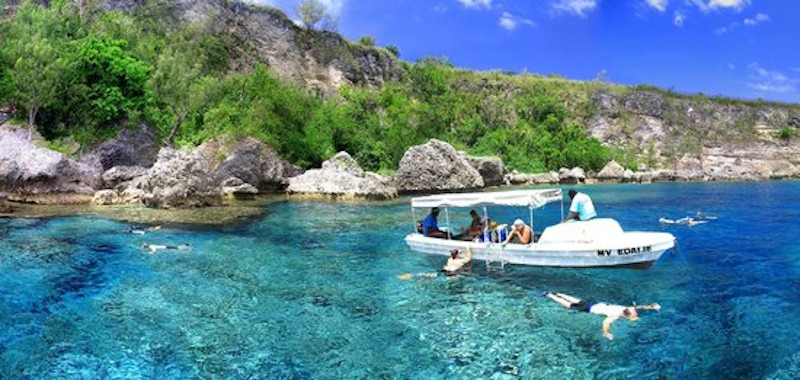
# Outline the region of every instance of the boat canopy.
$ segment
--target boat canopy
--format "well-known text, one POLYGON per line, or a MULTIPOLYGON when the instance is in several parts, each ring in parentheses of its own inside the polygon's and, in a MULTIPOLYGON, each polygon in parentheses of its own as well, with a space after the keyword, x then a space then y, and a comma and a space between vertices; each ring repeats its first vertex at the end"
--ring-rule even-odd
POLYGON ((494 205, 501 206, 505 206, 528 207, 532 209, 536 209, 542 207, 548 203, 555 202, 560 202, 562 199, 562 190, 557 188, 555 189, 539 189, 517 190, 494 192, 460 193, 441 194, 412 198, 411 203, 411 207, 459 207, 490 206, 494 205))

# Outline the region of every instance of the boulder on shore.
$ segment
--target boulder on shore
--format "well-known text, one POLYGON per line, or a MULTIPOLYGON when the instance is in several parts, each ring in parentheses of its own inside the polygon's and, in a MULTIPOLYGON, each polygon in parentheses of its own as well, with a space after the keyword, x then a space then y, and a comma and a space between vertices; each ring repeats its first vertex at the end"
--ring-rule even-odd
POLYGON ((105 171, 102 176, 103 182, 103 188, 108 189, 115 188, 119 186, 126 188, 125 184, 136 178, 145 175, 149 169, 138 166, 116 166, 105 171))
POLYGON ((309 170, 298 176, 289 179, 287 190, 290 194, 333 197, 343 199, 376 199, 383 200, 397 198, 397 190, 391 183, 390 179, 374 173, 364 171, 352 157, 346 152, 339 152, 332 158, 322 164, 322 168, 309 170))
POLYGON ((504 183, 506 170, 502 159, 498 157, 481 157, 465 156, 470 165, 478 171, 482 177, 485 186, 492 186, 501 185, 504 183))
POLYGON ((609 161, 597 175, 597 179, 601 181, 616 181, 618 182, 623 181, 626 175, 626 171, 625 168, 614 160, 609 161))
POLYGON ((531 173, 518 173, 516 170, 505 175, 504 180, 506 184, 512 185, 535 184, 559 184, 559 176, 557 172, 531 173))
POLYGON ((428 143, 412 147, 407 150, 401 160, 398 169, 393 177, 395 185, 400 192, 418 192, 460 190, 481 188, 486 185, 480 172, 470 165, 467 159, 461 155, 448 143, 432 138, 428 143))
POLYGON ((221 202, 219 191, 211 180, 208 161, 196 150, 176 150, 169 148, 162 148, 159 154, 158 160, 146 174, 132 181, 131 187, 145 192, 144 202, 147 206, 159 208, 183 208, 215 205, 221 202))
POLYGON ((102 166, 103 170, 108 170, 117 166, 149 168, 155 163, 158 157, 159 148, 156 136, 152 129, 146 126, 142 126, 135 129, 122 129, 115 138, 104 142, 93 148, 87 153, 87 157, 95 157, 102 166))
POLYGON ((69 194, 84 195, 75 197, 71 196, 64 201, 74 202, 90 199, 95 189, 100 187, 102 169, 96 161, 79 162, 71 159, 62 154, 40 146, 28 139, 28 129, 5 124, 0 127, 0 192, 8 193, 10 199, 40 203, 57 202, 60 194, 69 194))
POLYGON ((559 179, 560 184, 575 184, 584 183, 586 180, 586 175, 583 169, 579 167, 576 167, 572 169, 561 168, 558 173, 559 179))
POLYGON ((222 186, 222 183, 232 177, 237 178, 259 190, 266 191, 281 190, 286 187, 286 177, 290 177, 298 174, 297 170, 280 158, 275 150, 254 138, 249 137, 242 139, 238 139, 228 136, 222 136, 216 139, 206 142, 196 149, 208 160, 213 182, 222 186))
POLYGON ((110 169, 105 173, 106 185, 122 191, 117 193, 117 199, 106 193, 98 194, 98 202, 108 199, 122 204, 139 203, 158 208, 185 208, 218 205, 225 199, 251 198, 262 190, 276 190, 285 187, 286 180, 285 173, 294 173, 295 169, 286 162, 280 159, 275 151, 264 144, 252 138, 237 139, 227 136, 222 136, 214 140, 209 141, 194 149, 175 150, 170 148, 162 148, 154 165, 142 173, 142 168, 121 166, 110 169))

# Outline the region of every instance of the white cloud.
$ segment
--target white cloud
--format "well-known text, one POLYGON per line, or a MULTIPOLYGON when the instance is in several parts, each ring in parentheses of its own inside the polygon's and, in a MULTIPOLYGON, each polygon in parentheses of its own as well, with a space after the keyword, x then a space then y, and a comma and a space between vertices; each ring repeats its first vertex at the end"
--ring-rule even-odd
POLYGON ((669 0, 646 0, 646 3, 653 8, 661 12, 665 12, 667 7, 668 1, 669 0))
POLYGON ((744 20, 744 24, 747 25, 753 26, 764 22, 770 21, 770 17, 766 14, 762 13, 758 13, 754 18, 747 18, 744 20))
POLYGON ((796 91, 796 86, 800 80, 795 78, 791 78, 780 72, 768 70, 763 67, 758 62, 753 62, 747 66, 748 71, 749 87, 759 91, 778 93, 790 93, 796 91))
POLYGON ((508 12, 503 12, 498 22, 500 26, 509 31, 516 29, 521 24, 525 25, 534 26, 535 24, 534 22, 528 19, 522 18, 514 15, 508 12))
POLYGON ((492 9, 492 0, 457 0, 465 7, 471 9, 492 9))
POLYGON ((686 0, 690 3, 693 4, 705 13, 711 10, 724 9, 732 9, 738 11, 743 9, 750 4, 750 0, 686 0))
MULTIPOLYGON (((770 21, 770 17, 767 15, 762 13, 758 13, 754 18, 746 18, 743 20, 743 24, 749 26, 754 26, 764 22, 770 21)), ((740 26, 740 22, 732 22, 729 26, 725 27, 721 27, 716 30, 715 34, 719 35, 731 32, 740 26)))
POLYGON ((713 9, 718 8, 726 8, 741 9, 750 4, 750 0, 710 0, 708 6, 713 9))
POLYGON ((596 8, 600 0, 559 0, 553 6, 556 10, 569 13, 573 13, 579 16, 584 17, 586 16, 596 8))
POLYGON ((686 17, 686 15, 681 11, 675 11, 674 14, 674 24, 679 27, 682 27, 685 21, 686 17))

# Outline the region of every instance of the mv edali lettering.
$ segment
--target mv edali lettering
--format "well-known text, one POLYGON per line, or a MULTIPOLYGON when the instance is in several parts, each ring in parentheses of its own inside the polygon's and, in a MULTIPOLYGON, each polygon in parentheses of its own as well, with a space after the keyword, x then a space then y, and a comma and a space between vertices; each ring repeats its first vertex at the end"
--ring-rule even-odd
MULTIPOLYGON (((641 247, 622 248, 616 250, 616 255, 627 255, 638 254, 652 251, 652 246, 643 246, 641 247)), ((615 250, 597 250, 597 256, 611 256, 615 250)))

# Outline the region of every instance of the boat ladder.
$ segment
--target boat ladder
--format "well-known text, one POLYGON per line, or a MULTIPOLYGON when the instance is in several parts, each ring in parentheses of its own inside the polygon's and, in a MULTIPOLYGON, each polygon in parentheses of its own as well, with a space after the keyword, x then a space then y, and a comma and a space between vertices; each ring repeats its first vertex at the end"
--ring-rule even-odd
POLYGON ((498 244, 487 244, 487 247, 485 259, 486 268, 487 272, 494 271, 504 271, 507 260, 507 255, 505 250, 498 244))

